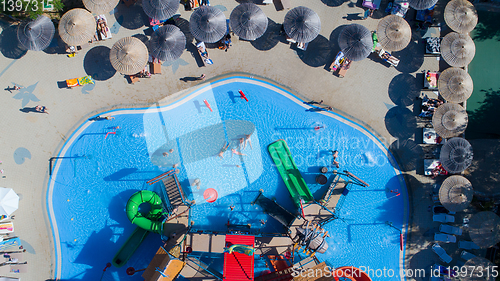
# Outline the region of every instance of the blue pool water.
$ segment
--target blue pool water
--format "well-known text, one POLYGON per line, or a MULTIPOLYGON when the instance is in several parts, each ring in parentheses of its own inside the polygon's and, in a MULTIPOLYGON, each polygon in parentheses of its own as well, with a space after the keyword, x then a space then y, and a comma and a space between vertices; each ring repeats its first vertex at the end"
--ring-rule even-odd
MULTIPOLYGON (((104 268, 135 228, 128 220, 124 211, 127 200, 135 192, 142 189, 159 190, 160 184, 149 186, 145 182, 177 165, 179 179, 189 199, 197 201, 190 214, 196 230, 226 231, 228 223, 247 225, 266 233, 283 232, 283 226, 251 204, 262 188, 266 197, 275 198, 278 203, 294 214, 297 210, 267 151, 267 145, 279 139, 285 139, 297 165, 315 198, 320 198, 326 189, 314 181, 321 167, 331 165, 331 150, 338 150, 341 170, 348 170, 368 183, 369 187, 356 187, 349 193, 339 214, 342 219, 333 221, 324 227, 330 232, 328 252, 316 256, 334 266, 352 265, 373 268, 391 268, 397 272, 400 268, 399 232, 384 223, 389 220, 399 230, 407 220, 406 188, 390 154, 374 136, 356 124, 337 115, 312 111, 290 93, 268 82, 234 76, 211 83, 168 106, 113 111, 114 120, 86 122, 80 126, 62 148, 49 185, 48 204, 56 245, 56 276, 64 280, 99 280, 104 268), (216 189, 219 197, 215 203, 205 203, 202 192, 208 188, 216 189), (250 133, 251 147, 240 149, 238 139, 250 133), (216 156, 226 141, 230 146, 222 159, 216 156), (239 89, 243 90, 250 102, 240 98, 239 89), (191 186, 196 178, 201 182, 200 189, 191 186), (395 197, 388 190, 397 190, 404 195, 395 197), (231 148, 246 155, 232 155, 231 148), (204 99, 210 103, 213 113, 205 106, 204 99), (162 155, 171 149, 175 150, 167 156, 162 155), (108 132, 116 132, 105 137, 108 132)), ((158 234, 150 234, 132 258, 123 268, 107 268, 104 280, 142 280, 139 274, 128 276, 125 272, 126 267, 145 268, 162 242, 158 234)))

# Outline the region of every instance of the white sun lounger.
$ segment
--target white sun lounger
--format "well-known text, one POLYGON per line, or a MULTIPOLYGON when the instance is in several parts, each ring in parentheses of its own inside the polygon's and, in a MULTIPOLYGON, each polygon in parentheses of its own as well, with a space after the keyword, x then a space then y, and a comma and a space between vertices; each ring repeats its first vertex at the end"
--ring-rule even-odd
POLYGON ((18 263, 24 261, 23 254, 23 252, 15 252, 11 253, 5 253, 2 255, 4 264, 5 263, 18 263))
POLYGON ((446 223, 451 222, 453 223, 455 221, 455 217, 451 215, 443 214, 436 214, 434 215, 433 216, 433 221, 438 222, 446 223))
POLYGON ((434 252, 437 254, 441 261, 446 262, 444 263, 449 263, 453 260, 452 259, 446 252, 439 244, 435 243, 432 247, 433 252, 434 252))
POLYGON ((22 280, 18 278, 6 277, 0 277, 0 281, 19 281, 22 280))
POLYGON ((476 257, 477 256, 473 254, 466 251, 462 251, 461 254, 461 258, 467 261, 471 259, 476 257))
POLYGON ((0 265, 0 275, 3 275, 13 273, 26 273, 27 271, 27 263, 22 263, 20 264, 6 264, 0 265))
POLYGON ((458 246, 461 249, 471 250, 472 249, 480 249, 480 247, 473 242, 471 241, 459 241, 458 246))
POLYGON ((0 234, 6 234, 14 232, 14 227, 13 222, 7 222, 5 223, 0 223, 0 234))
POLYGON ((443 233, 451 234, 456 235, 462 235, 462 230, 461 228, 448 225, 444 224, 441 224, 439 228, 439 231, 443 233))
POLYGON ((210 58, 204 42, 199 42, 196 46, 199 54, 205 66, 213 64, 213 62, 210 58))
POLYGON ((448 243, 456 243, 456 237, 453 235, 441 233, 435 233, 434 240, 441 242, 448 243))
POLYGON ((98 40, 104 40, 112 38, 112 35, 108 26, 106 17, 104 14, 100 14, 102 15, 95 16, 96 21, 97 25, 101 19, 104 23, 104 29, 102 30, 100 30, 100 26, 99 25, 97 26, 96 35, 98 40))

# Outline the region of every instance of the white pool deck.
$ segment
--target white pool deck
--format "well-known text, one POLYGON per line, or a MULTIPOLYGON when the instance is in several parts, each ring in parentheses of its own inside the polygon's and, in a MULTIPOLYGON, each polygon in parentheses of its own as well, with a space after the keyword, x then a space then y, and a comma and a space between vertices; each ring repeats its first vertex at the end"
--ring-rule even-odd
MULTIPOLYGON (((70 59, 66 55, 30 51, 18 59, 13 59, 3 48, 0 57, 0 79, 2 87, 11 87, 15 84, 25 87, 19 91, 3 91, 0 104, 2 110, 0 159, 2 163, 0 168, 4 170, 1 186, 13 188, 21 197, 15 220, 16 232, 28 252, 25 256, 30 268, 28 273, 18 274, 23 280, 52 280, 54 276, 55 260, 53 240, 47 214, 46 196, 49 177, 49 158, 57 156, 62 145, 77 126, 90 116, 111 109, 171 101, 179 97, 181 92, 231 72, 241 72, 264 77, 287 87, 299 96, 316 101, 323 100, 323 104, 334 108, 335 113, 346 114, 382 139, 387 148, 397 140, 394 132, 404 132, 408 139, 413 140, 418 129, 406 126, 399 116, 394 116, 394 112, 412 111, 413 105, 405 102, 398 111, 394 109, 411 87, 421 87, 420 73, 424 70, 439 70, 439 61, 434 57, 423 57, 423 48, 419 36, 415 35, 409 49, 419 54, 414 56, 411 52, 401 52, 399 68, 390 67, 380 60, 372 57, 353 63, 345 78, 339 78, 326 70, 339 50, 337 40, 341 26, 353 23, 361 24, 374 31, 383 12, 376 19, 350 20, 349 14, 364 14, 359 2, 346 2, 336 7, 326 5, 330 0, 290 0, 292 7, 304 5, 314 10, 321 17, 321 31, 318 38, 310 43, 306 52, 295 52, 283 37, 276 34, 268 37, 269 42, 276 41, 272 48, 260 50, 247 41, 240 41, 236 35, 232 39, 232 47, 226 52, 216 49, 208 49, 214 64, 199 68, 197 61, 189 51, 185 51, 178 61, 162 64, 162 75, 155 75, 132 85, 119 73, 104 81, 96 81, 95 87, 59 88, 58 82, 87 75, 84 65, 99 63, 94 59, 86 56, 85 52, 97 46, 105 46, 109 48, 120 38, 144 33, 146 26, 131 30, 119 25, 114 15, 106 15, 114 38, 93 44, 70 59), (48 107, 50 114, 19 111, 24 107, 34 107, 39 104, 48 107), (207 80, 203 81, 182 82, 179 78, 199 76, 206 73, 207 80), (407 86, 400 81, 409 81, 407 86)), ((434 225, 426 207, 432 203, 423 186, 431 186, 433 181, 419 175, 411 168, 407 173, 412 191, 410 195, 410 217, 413 224, 404 262, 412 268, 429 267, 438 259, 429 249, 432 238, 421 235, 434 225)), ((277 11, 274 5, 258 5, 274 23, 282 23, 287 10, 277 11)), ((228 19, 232 10, 239 2, 231 0, 212 0, 211 5, 220 7, 228 19)), ((1 40, 2 46, 8 45, 9 40, 15 40, 13 28, 4 22, 0 22, 2 30, 1 40)), ((191 13, 180 6, 178 11, 183 19, 189 20, 191 13)), ((137 5, 128 9, 142 9, 137 5)), ((383 0, 382 9, 388 4, 383 0)))

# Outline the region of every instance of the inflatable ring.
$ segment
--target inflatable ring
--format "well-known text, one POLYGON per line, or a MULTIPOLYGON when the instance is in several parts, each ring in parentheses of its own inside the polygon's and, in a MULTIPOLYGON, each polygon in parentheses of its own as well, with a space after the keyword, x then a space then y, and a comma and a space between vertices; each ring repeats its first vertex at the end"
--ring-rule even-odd
POLYGON ((163 213, 162 201, 158 194, 152 191, 146 190, 142 190, 133 194, 129 199, 126 205, 126 213, 129 220, 134 224, 146 230, 156 233, 161 233, 161 222, 158 221, 163 213), (139 210, 139 206, 144 203, 148 203, 151 208, 149 212, 145 213, 141 213, 139 210))
POLYGON ((217 200, 218 196, 218 194, 216 190, 212 188, 209 188, 205 190, 203 194, 206 201, 206 202, 211 203, 215 202, 217 200))

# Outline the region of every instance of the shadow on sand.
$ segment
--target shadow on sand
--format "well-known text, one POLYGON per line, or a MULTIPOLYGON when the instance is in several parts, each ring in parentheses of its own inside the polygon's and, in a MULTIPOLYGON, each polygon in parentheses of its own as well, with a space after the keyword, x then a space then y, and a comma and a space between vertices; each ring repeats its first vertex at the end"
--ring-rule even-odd
POLYGON ((105 46, 96 46, 88 51, 85 56, 84 61, 84 68, 87 75, 91 75, 93 79, 100 81, 104 81, 109 79, 113 77, 116 73, 116 71, 111 64, 110 59, 110 48, 105 46))

